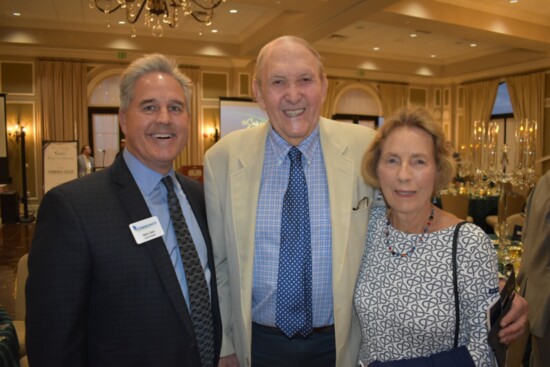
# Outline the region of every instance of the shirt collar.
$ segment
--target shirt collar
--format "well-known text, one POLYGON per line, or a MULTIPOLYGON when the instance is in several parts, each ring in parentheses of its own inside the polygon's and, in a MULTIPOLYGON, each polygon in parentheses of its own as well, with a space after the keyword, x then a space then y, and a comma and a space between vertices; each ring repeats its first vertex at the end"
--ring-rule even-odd
MULTIPOLYGON (((151 169, 145 165, 129 152, 128 149, 124 149, 123 153, 123 157, 129 169, 141 192, 145 195, 150 195, 157 186, 164 175, 161 174, 151 169)), ((175 175, 172 168, 168 174, 170 176, 171 176, 175 183, 175 175)))
MULTIPOLYGON (((287 142, 270 126, 268 136, 268 143, 273 150, 275 158, 279 164, 282 164, 292 146, 287 142)), ((305 158, 305 160, 309 165, 314 157, 315 151, 320 144, 319 131, 319 125, 317 125, 310 135, 303 140, 297 147, 305 158)))

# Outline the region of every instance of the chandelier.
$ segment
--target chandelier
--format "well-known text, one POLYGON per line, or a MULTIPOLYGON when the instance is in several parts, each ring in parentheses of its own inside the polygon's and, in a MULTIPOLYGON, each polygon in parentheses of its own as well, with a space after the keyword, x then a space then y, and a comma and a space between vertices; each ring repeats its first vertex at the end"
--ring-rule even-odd
POLYGON ((185 16, 191 16, 198 22, 210 26, 212 22, 214 11, 224 0, 90 0, 90 8, 96 8, 107 16, 107 27, 110 28, 110 15, 120 9, 125 9, 126 21, 132 25, 132 30, 131 37, 136 37, 136 31, 134 25, 138 20, 145 8, 144 24, 151 28, 153 36, 162 37, 164 32, 163 25, 168 25, 171 29, 178 26, 179 17, 181 12, 185 16))

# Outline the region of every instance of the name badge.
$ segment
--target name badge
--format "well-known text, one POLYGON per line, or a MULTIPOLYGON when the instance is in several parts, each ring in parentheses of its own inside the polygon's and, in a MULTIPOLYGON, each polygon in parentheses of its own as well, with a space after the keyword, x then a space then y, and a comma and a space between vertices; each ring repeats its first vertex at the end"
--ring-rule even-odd
POLYGON ((164 232, 157 217, 155 216, 130 224, 129 227, 138 245, 159 237, 163 236, 164 232))

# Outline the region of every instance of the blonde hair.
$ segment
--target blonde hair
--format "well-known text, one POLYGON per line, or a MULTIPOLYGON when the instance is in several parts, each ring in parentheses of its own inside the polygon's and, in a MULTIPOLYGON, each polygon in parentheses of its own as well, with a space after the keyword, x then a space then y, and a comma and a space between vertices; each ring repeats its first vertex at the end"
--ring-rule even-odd
POLYGON ((377 169, 378 164, 381 154, 381 147, 384 142, 391 133, 398 128, 404 127, 421 129, 427 133, 432 137, 436 164, 436 176, 434 186, 434 191, 436 192, 444 188, 453 179, 455 168, 455 163, 452 157, 450 146, 446 142, 442 127, 439 123, 435 121, 429 112, 423 108, 409 108, 405 107, 398 110, 393 116, 383 123, 382 127, 378 131, 373 141, 364 154, 361 165, 361 173, 365 182, 375 188, 380 188, 380 183, 378 178, 377 169))

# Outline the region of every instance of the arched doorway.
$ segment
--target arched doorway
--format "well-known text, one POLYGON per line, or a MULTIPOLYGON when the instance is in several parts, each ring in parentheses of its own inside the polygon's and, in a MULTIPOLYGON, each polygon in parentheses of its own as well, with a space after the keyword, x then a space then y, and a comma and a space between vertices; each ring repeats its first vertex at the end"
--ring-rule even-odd
POLYGON ((377 128, 382 123, 382 106, 376 90, 373 86, 357 83, 353 83, 344 86, 336 96, 334 104, 334 110, 332 114, 332 118, 340 121, 353 123, 373 128, 377 128))
POLYGON ((88 85, 88 125, 90 141, 89 144, 92 148, 96 163, 96 168, 101 169, 110 165, 114 160, 120 148, 120 141, 123 137, 119 127, 118 114, 120 104, 119 95, 119 86, 121 70, 117 70, 111 69, 99 74, 92 79, 88 85))

